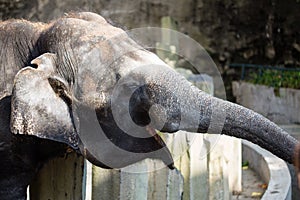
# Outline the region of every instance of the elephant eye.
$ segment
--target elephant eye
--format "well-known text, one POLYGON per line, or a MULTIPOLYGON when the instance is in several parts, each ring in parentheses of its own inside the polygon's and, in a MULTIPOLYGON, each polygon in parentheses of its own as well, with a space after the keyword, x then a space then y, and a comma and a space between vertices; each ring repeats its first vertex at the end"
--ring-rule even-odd
POLYGON ((72 103, 72 99, 71 95, 69 95, 67 91, 68 91, 68 90, 65 84, 61 81, 55 78, 50 77, 49 79, 48 77, 48 81, 52 88, 55 93, 61 98, 69 105, 73 104, 72 103))

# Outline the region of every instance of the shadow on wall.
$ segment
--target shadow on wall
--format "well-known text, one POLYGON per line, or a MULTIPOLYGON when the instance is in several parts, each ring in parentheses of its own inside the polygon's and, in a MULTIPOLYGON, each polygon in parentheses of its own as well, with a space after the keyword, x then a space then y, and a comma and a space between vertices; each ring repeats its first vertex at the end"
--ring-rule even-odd
POLYGON ((82 156, 79 156, 75 153, 70 153, 65 157, 61 157, 49 160, 42 168, 37 175, 30 185, 30 200, 49 199, 81 200, 82 195, 83 169, 84 160, 82 156))

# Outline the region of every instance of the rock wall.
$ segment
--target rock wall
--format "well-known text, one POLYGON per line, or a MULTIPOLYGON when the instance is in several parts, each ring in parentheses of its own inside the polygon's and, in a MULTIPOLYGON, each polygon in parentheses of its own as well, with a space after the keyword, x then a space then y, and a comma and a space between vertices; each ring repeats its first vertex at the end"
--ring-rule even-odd
POLYGON ((115 0, 66 0, 62 1, 58 0, 33 0, 29 1, 11 0, 2 0, 0 3, 0 19, 5 19, 13 17, 45 21, 58 17, 69 11, 92 11, 100 14, 114 22, 130 29, 133 28, 147 26, 160 26, 162 16, 170 16, 175 20, 181 32, 187 34, 196 40, 210 52, 216 62, 224 65, 228 62, 237 62, 300 65, 300 27, 298 21, 300 17, 300 0, 272 0, 258 1, 254 2, 250 0, 186 0, 182 1, 168 0, 125 0, 121 1, 115 0))
POLYGON ((276 123, 281 124, 300 123, 300 90, 284 88, 279 88, 279 96, 275 96, 274 88, 266 86, 260 85, 256 85, 244 82, 233 82, 233 93, 236 98, 237 103, 242 105, 255 111, 261 114, 276 123))

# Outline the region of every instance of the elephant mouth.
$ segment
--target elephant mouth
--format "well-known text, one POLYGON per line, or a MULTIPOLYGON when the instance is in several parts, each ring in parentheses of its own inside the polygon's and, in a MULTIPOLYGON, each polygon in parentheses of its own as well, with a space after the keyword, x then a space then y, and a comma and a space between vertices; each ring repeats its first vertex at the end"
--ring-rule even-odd
MULTIPOLYGON (((77 114, 79 118, 79 125, 78 136, 80 140, 79 149, 81 154, 94 165, 107 169, 116 168, 122 168, 140 161, 147 158, 157 159, 163 161, 163 163, 171 169, 174 169, 174 162, 172 156, 163 139, 159 136, 154 128, 148 125, 141 127, 138 131, 138 136, 125 131, 119 127, 113 116, 112 110, 109 106, 100 108, 95 110, 83 105, 77 107, 77 114)), ((131 131, 137 131, 135 128, 131 131)))

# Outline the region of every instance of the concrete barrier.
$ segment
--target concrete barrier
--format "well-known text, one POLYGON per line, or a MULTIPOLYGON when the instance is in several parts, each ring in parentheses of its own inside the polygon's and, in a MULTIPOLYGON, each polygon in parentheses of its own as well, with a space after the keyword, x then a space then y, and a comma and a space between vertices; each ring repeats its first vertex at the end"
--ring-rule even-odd
POLYGON ((278 94, 274 93, 275 88, 262 85, 257 85, 246 82, 238 82, 236 81, 232 83, 233 94, 236 98, 236 102, 241 105, 257 112, 261 114, 277 124, 296 124, 300 123, 300 90, 293 89, 287 88, 279 88, 278 94))
POLYGON ((254 144, 250 142, 244 140, 242 143, 242 153, 243 161, 249 161, 249 167, 253 169, 257 174, 259 174, 263 181, 268 182, 268 187, 261 199, 264 200, 291 200, 291 177, 286 163, 282 160, 275 156, 269 152, 254 144))

